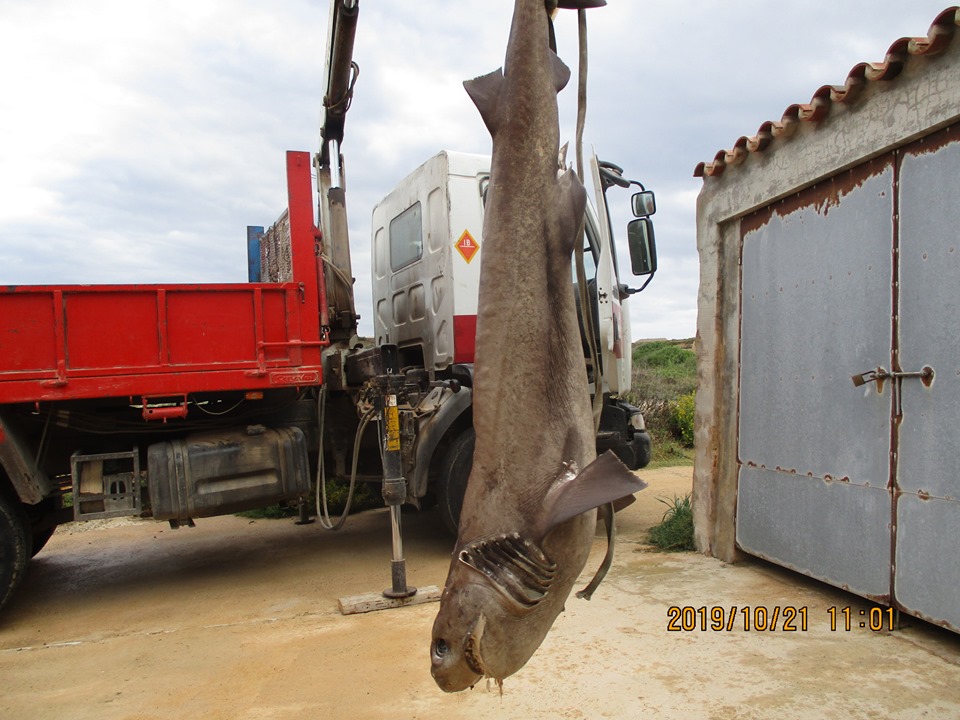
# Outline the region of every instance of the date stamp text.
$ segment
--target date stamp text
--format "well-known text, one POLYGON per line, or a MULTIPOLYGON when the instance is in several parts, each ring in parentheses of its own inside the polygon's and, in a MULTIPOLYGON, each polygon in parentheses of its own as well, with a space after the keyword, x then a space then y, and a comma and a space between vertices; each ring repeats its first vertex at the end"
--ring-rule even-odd
MULTIPOLYGON (((681 606, 676 605, 668 607, 666 630, 670 632, 731 632, 735 631, 752 632, 807 632, 813 615, 808 606, 773 605, 769 606, 681 606)), ((894 608, 876 606, 868 609, 860 609, 849 606, 829 606, 823 615, 817 612, 817 617, 826 624, 831 632, 849 632, 856 628, 874 631, 891 631, 895 629, 898 618, 894 608)))

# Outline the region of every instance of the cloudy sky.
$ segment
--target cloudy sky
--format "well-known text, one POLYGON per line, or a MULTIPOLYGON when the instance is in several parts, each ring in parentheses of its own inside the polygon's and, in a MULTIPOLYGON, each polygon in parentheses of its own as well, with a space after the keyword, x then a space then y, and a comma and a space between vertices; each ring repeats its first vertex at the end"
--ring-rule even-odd
MULTIPOLYGON (((245 225, 271 225, 285 205, 284 150, 317 150, 328 3, 324 0, 137 0, 0 0, 0 284, 179 282, 236 282, 246 280, 245 225)), ((695 200, 702 181, 692 177, 693 168, 797 102, 807 102, 823 84, 841 84, 855 63, 881 60, 890 44, 901 36, 924 35, 945 0, 820 0, 773 4, 766 0, 609 0, 609 6, 589 13, 591 61, 586 143, 658 194, 656 222, 660 269, 650 288, 632 300, 633 338, 694 336, 698 271, 695 243, 695 200)), ((441 149, 489 152, 489 136, 461 86, 462 80, 488 72, 502 63, 512 4, 509 0, 362 0, 355 58, 362 68, 345 136, 351 239, 362 333, 372 334, 369 271, 371 209, 404 175, 441 149)), ((576 14, 564 11, 558 20, 560 55, 575 67, 576 14)), ((571 85, 560 97, 564 140, 573 138, 575 91, 571 85)), ((628 193, 611 191, 616 229, 627 222, 628 193)))

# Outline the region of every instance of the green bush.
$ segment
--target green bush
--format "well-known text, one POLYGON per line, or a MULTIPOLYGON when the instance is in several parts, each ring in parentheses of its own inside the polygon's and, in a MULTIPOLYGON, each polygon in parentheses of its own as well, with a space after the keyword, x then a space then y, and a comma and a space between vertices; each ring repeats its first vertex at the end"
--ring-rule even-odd
POLYGON ((695 391, 692 391, 678 398, 675 402, 671 404, 671 422, 675 431, 686 448, 693 448, 694 442, 695 391))
POLYGON ((649 536, 650 542, 661 549, 667 551, 689 551, 695 549, 691 499, 689 494, 681 498, 676 496, 672 501, 662 498, 657 498, 658 501, 668 506, 660 524, 650 529, 649 536))
POLYGON ((690 349, 683 346, 689 341, 653 341, 638 344, 634 349, 633 360, 637 366, 657 369, 662 376, 677 378, 684 378, 696 375, 696 354, 690 349))
POLYGON ((633 371, 631 391, 625 395, 625 399, 638 407, 642 412, 653 447, 651 467, 686 465, 692 464, 692 399, 684 401, 684 397, 693 393, 697 384, 696 356, 693 339, 675 340, 640 341, 633 346, 633 371), (690 418, 686 425, 688 429, 684 434, 684 412, 690 418))

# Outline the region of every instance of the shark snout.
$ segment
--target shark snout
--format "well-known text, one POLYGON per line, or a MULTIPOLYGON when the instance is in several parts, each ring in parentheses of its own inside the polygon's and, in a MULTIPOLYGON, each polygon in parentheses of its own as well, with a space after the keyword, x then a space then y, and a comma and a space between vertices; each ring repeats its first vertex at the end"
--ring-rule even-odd
POLYGON ((440 688, 447 692, 456 692, 472 687, 487 674, 481 654, 480 645, 486 624, 486 617, 481 613, 471 629, 457 640, 449 640, 443 632, 436 633, 431 645, 431 673, 440 688))
POLYGON ((482 678, 482 674, 474 671, 466 661, 463 653, 443 637, 434 639, 431 645, 431 673, 437 684, 443 691, 451 693, 461 691, 472 687, 482 678))

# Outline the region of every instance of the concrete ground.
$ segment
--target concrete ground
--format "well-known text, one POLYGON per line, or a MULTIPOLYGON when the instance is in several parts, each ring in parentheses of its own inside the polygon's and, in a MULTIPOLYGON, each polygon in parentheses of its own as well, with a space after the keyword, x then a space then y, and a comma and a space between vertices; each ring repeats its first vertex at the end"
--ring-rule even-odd
MULTIPOLYGON (((0 619, 0 718, 140 719, 195 718, 283 719, 304 718, 638 718, 960 718, 960 637, 905 617, 902 629, 873 631, 858 624, 870 622, 870 605, 853 596, 757 560, 730 566, 694 553, 663 554, 645 544, 645 529, 658 521, 665 507, 656 499, 689 492, 690 467, 641 472, 651 485, 620 517, 621 536, 614 568, 591 602, 572 600, 528 666, 505 682, 503 694, 483 684, 458 696, 441 694, 429 675, 429 639, 436 603, 349 617, 337 613, 337 598, 380 590, 389 585, 389 520, 384 510, 353 517, 338 535, 317 526, 230 517, 198 521, 196 529, 170 530, 166 524, 149 522, 64 526, 35 560, 20 591, 0 619), (851 630, 843 628, 846 608, 850 608, 851 630), (744 628, 744 608, 749 608, 750 628, 744 628), (667 630, 672 617, 681 629, 667 630)), ((442 585, 452 544, 433 513, 410 513, 404 519, 409 581, 414 585, 442 585)), ((598 538, 584 583, 602 557, 603 542, 598 538)))

